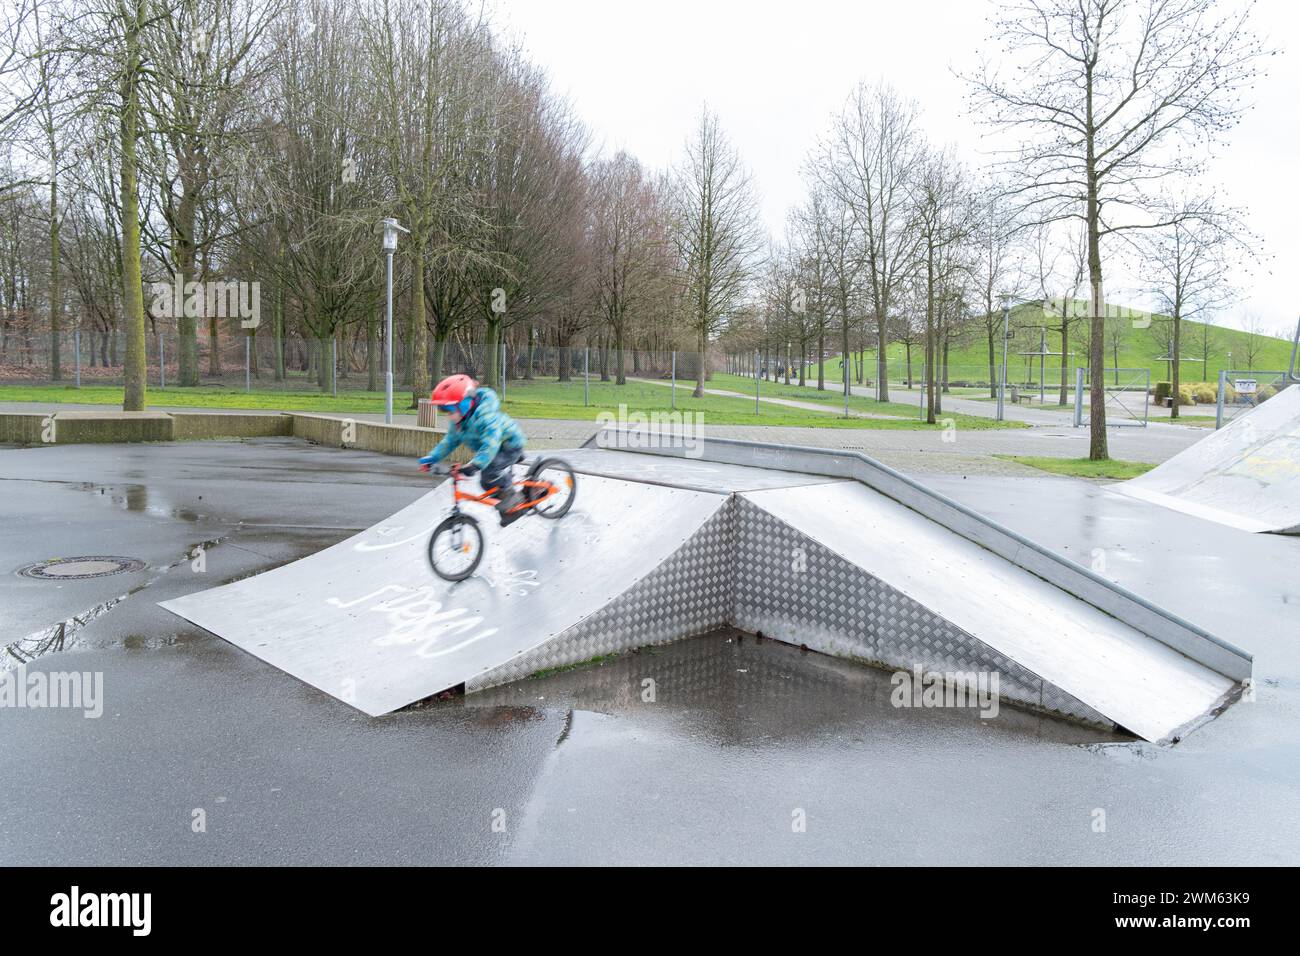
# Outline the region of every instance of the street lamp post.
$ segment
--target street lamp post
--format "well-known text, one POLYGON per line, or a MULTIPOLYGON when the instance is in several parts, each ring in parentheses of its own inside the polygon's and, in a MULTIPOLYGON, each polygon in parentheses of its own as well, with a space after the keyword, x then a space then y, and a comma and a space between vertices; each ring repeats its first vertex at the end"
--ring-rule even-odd
POLYGON ((1002 338, 1003 342, 1002 359, 997 400, 996 420, 1004 421, 1004 398, 1006 383, 1006 374, 1009 328, 1009 313, 1011 297, 1009 293, 1001 293, 999 297, 1003 312, 1004 324, 1002 338))
POLYGON ((385 401, 385 424, 392 424, 393 418, 393 307, 392 303, 393 271, 393 257, 396 250, 399 232, 409 234, 409 230, 400 225, 395 218, 385 218, 378 224, 377 229, 382 231, 382 247, 386 255, 387 263, 387 298, 385 338, 386 350, 385 401))

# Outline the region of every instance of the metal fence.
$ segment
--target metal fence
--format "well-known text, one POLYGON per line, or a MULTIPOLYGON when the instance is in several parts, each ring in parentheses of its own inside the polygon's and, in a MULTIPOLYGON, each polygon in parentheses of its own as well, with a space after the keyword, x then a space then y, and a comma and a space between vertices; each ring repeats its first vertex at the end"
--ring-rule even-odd
MULTIPOLYGON (((1149 368, 1131 369, 1112 368, 1103 370, 1103 388, 1105 421, 1108 426, 1133 426, 1146 427, 1150 419, 1151 377, 1149 368)), ((1074 427, 1082 427, 1091 424, 1091 402, 1084 402, 1091 389, 1090 369, 1076 368, 1074 396, 1074 427)))
POLYGON ((1216 400, 1216 429, 1222 427, 1271 398, 1286 387, 1294 387, 1289 371, 1231 370, 1222 370, 1219 375, 1216 400))
MULTIPOLYGON (((254 336, 220 330, 214 336, 203 322, 185 355, 180 334, 175 328, 149 329, 145 339, 147 381, 151 388, 264 391, 275 390, 312 393, 383 392, 385 381, 385 348, 381 337, 363 328, 323 340, 290 333, 277 337, 264 325, 254 336)), ((696 379, 702 366, 698 353, 672 350, 617 350, 599 345, 546 346, 507 341, 491 347, 454 337, 441 342, 429 337, 425 359, 428 381, 435 381, 443 375, 462 372, 508 389, 512 384, 547 380, 579 387, 586 382, 666 381, 696 379)), ((122 386, 128 342, 122 330, 69 330, 58 335, 8 333, 0 337, 0 385, 122 386)), ((409 343, 397 341, 394 356, 395 388, 410 388, 416 363, 409 343)), ((720 360, 710 362, 705 374, 712 375, 720 360)))

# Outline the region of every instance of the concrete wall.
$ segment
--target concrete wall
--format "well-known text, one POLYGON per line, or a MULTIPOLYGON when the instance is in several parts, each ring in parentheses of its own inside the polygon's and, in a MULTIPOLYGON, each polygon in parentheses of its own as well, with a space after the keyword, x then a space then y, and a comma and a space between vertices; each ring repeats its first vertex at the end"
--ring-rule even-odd
POLYGON ((172 412, 174 439, 179 441, 194 440, 289 436, 293 434, 293 419, 288 415, 203 413, 172 412))
MULTIPOLYGON (((333 447, 350 448, 400 456, 419 457, 428 453, 443 437, 445 431, 413 426, 392 425, 328 416, 297 413, 289 413, 285 416, 292 419, 292 436, 316 443, 333 447)), ((452 459, 463 460, 462 449, 452 459)))
MULTIPOLYGON (((390 425, 340 417, 300 413, 256 414, 197 412, 125 412, 118 410, 97 411, 62 411, 51 415, 46 412, 0 414, 0 443, 42 444, 95 443, 220 439, 290 436, 326 446, 357 449, 412 458, 423 456, 444 437, 445 430, 401 425, 390 425)), ((469 456, 460 448, 451 459, 462 462, 469 456)))
POLYGON ((53 417, 54 442, 60 444, 83 443, 114 443, 173 440, 173 421, 171 416, 162 412, 84 411, 57 412, 53 417))
POLYGON ((0 443, 38 444, 42 442, 42 435, 46 427, 44 423, 47 417, 46 413, 0 413, 0 443))

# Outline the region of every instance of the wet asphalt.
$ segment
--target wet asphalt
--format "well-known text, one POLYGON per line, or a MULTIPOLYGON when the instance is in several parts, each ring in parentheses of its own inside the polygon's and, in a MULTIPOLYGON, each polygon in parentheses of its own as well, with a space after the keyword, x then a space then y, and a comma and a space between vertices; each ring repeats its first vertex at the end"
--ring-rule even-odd
POLYGON ((1256 653, 1257 694, 1172 747, 1159 747, 1004 706, 992 720, 971 711, 894 709, 888 674, 729 630, 373 720, 164 611, 155 602, 276 567, 336 542, 410 503, 430 486, 402 459, 267 438, 249 442, 0 448, 0 640, 32 670, 103 673, 104 710, 97 720, 74 710, 0 707, 0 864, 626 863, 1103 864, 1295 863, 1300 854, 1300 539, 1250 535, 1129 502, 1093 484, 1053 478, 935 476, 934 486, 1086 564, 1101 549, 1109 577, 1256 653), (70 555, 122 555, 147 562, 141 571, 85 581, 36 581, 14 573, 34 561, 70 555), (654 680, 654 701, 643 699, 646 677, 654 680))

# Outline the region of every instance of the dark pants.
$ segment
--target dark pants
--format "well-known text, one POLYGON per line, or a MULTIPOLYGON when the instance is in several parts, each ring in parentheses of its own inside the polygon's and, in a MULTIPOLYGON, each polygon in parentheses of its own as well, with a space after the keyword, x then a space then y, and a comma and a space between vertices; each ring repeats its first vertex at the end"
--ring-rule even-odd
POLYGON ((511 467, 523 458, 523 449, 503 446, 489 464, 483 468, 480 478, 481 484, 485 491, 494 488, 501 488, 501 494, 506 494, 512 481, 511 467))

